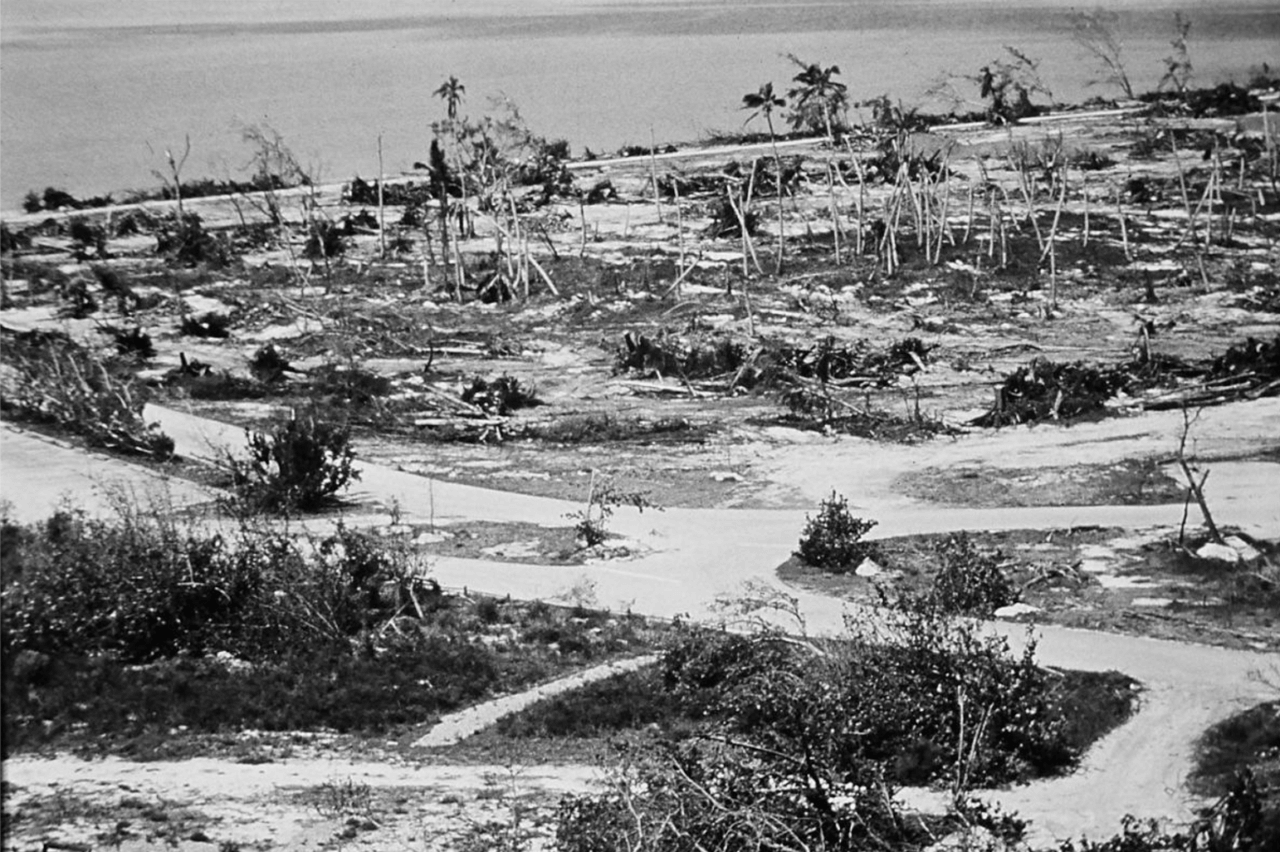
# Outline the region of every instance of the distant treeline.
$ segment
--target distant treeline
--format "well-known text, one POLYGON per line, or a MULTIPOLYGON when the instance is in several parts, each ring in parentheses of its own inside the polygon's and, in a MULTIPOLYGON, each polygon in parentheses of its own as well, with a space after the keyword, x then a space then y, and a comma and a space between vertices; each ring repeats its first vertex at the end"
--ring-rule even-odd
MULTIPOLYGON (((111 195, 78 198, 63 190, 51 186, 38 193, 34 190, 28 192, 23 201, 23 209, 29 213, 93 209, 119 204, 135 204, 148 202, 177 200, 173 186, 167 186, 146 190, 132 190, 125 193, 118 199, 111 195)), ((255 192, 278 191, 310 183, 305 178, 297 183, 287 183, 276 176, 258 176, 248 181, 220 180, 205 178, 183 181, 181 185, 182 199, 243 194, 255 192)))

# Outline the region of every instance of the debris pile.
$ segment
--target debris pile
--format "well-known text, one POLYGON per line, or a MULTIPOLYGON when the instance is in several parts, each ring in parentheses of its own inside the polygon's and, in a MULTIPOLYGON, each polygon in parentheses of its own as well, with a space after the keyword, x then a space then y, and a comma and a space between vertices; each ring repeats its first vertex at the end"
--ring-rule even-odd
POLYGON ((1074 418, 1102 411, 1106 401, 1128 385, 1128 377, 1123 371, 1113 368, 1095 368, 1079 362, 1057 363, 1045 358, 1035 358, 1032 362, 1007 375, 1001 385, 996 388, 993 405, 986 413, 971 422, 975 426, 990 427, 1074 418))
POLYGON ((464 391, 461 397, 464 402, 477 406, 491 415, 505 416, 518 409, 537 406, 542 404, 534 389, 522 387, 518 379, 505 374, 490 381, 478 376, 473 379, 471 386, 464 391))
POLYGON ((614 374, 629 372, 658 377, 671 376, 686 380, 719 378, 731 374, 737 374, 729 387, 745 382, 747 387, 751 386, 750 377, 745 372, 758 355, 758 350, 747 340, 724 335, 679 335, 663 329, 653 337, 629 331, 623 337, 623 344, 616 352, 614 374))
POLYGON ((893 385, 899 376, 913 374, 925 368, 931 348, 917 338, 907 338, 882 349, 874 348, 863 338, 846 345, 830 335, 812 346, 783 346, 776 349, 767 348, 764 355, 777 368, 791 375, 781 377, 785 381, 792 377, 816 380, 825 384, 834 384, 841 387, 887 387, 893 385))
POLYGON ((653 337, 628 331, 616 356, 615 373, 633 372, 659 377, 674 376, 686 381, 703 380, 697 387, 703 390, 745 388, 789 388, 801 381, 813 381, 839 388, 891 387, 900 376, 913 374, 925 368, 932 348, 917 338, 907 338, 880 349, 861 339, 847 342, 828 336, 811 345, 766 340, 758 342, 728 335, 690 336, 662 331, 653 337))
POLYGON ((1229 347, 1224 354, 1198 367, 1196 380, 1171 393, 1145 402, 1143 407, 1149 410, 1160 410, 1192 406, 1206 406, 1280 395, 1280 334, 1269 342, 1250 337, 1243 342, 1229 347))
POLYGON ((1149 411, 1208 405, 1280 395, 1280 335, 1269 342, 1250 337, 1213 359, 1191 364, 1175 357, 1148 354, 1118 366, 1087 366, 1082 363, 1060 364, 1041 357, 1007 375, 996 391, 992 408, 971 422, 974 426, 989 427, 1075 418, 1101 412, 1107 400, 1119 392, 1134 394, 1174 383, 1175 389, 1143 400, 1140 405, 1149 411))

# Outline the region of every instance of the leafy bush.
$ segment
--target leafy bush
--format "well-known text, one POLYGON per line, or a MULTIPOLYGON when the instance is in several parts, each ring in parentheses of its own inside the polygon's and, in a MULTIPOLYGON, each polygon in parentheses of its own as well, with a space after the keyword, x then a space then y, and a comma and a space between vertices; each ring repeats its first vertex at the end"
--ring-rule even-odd
MULTIPOLYGON (((625 754, 603 794, 566 798, 559 813, 557 836, 562 849, 641 848, 657 850, 764 848, 783 849, 889 850, 913 846, 918 842, 892 804, 894 784, 949 782, 957 796, 974 785, 1002 783, 1060 769, 1079 755, 1063 737, 1062 719, 1052 703, 1047 674, 1034 663, 1034 648, 1015 658, 1003 639, 981 636, 975 627, 922 612, 895 617, 884 633, 854 630, 840 640, 819 642, 766 630, 748 636, 689 627, 676 636, 663 658, 664 684, 696 715, 708 720, 693 737, 661 746, 655 754, 625 754)), ((1022 825, 996 813, 976 816, 1004 834, 1017 835, 1022 825)))
POLYGON ((181 218, 170 220, 160 226, 157 235, 156 253, 174 262, 187 266, 203 265, 215 268, 226 266, 231 260, 231 252, 226 241, 206 231, 199 216, 193 213, 188 213, 181 218))
POLYGON ((3 637, 5 653, 20 651, 79 654, 110 653, 128 661, 145 661, 182 652, 202 653, 232 640, 248 602, 260 591, 263 571, 256 552, 234 552, 221 536, 201 537, 152 515, 123 511, 114 523, 91 519, 78 512, 59 512, 42 524, 23 532, 21 540, 5 554, 4 615, 3 637))
POLYGON ((944 612, 988 618, 998 609, 1017 602, 1020 597, 1019 589, 1000 567, 1000 555, 979 551, 965 532, 950 535, 936 546, 942 566, 935 576, 929 599, 944 612))
POLYGON ((248 431, 249 450, 247 459, 229 458, 238 508, 251 512, 284 513, 318 511, 332 504, 337 493, 359 478, 359 472, 353 468, 354 452, 350 445, 350 433, 346 427, 307 418, 294 417, 276 426, 269 434, 248 431))
POLYGON ((1171 831, 1155 819, 1141 820, 1130 815, 1123 819, 1121 833, 1102 841, 1082 839, 1079 843, 1068 841, 1059 846, 1059 852, 1213 852, 1271 852, 1280 842, 1280 816, 1274 808, 1268 808, 1264 793, 1251 773, 1246 770, 1235 777, 1225 795, 1210 807, 1202 809, 1196 819, 1182 831, 1171 831))
POLYGON ((574 529, 577 537, 587 547, 593 547, 606 541, 610 535, 607 525, 617 507, 628 505, 635 507, 641 513, 647 508, 663 509, 649 501, 646 493, 622 490, 610 479, 606 477, 597 482, 593 479, 587 504, 583 509, 568 513, 564 517, 575 521, 574 529))
POLYGON ((806 523, 799 542, 799 549, 794 553, 811 565, 832 571, 840 572, 852 569, 873 553, 873 546, 862 541, 863 536, 875 526, 876 522, 853 517, 849 511, 847 499, 833 491, 830 497, 821 501, 817 517, 806 516, 806 523))
POLYGON ((141 361, 149 360, 155 356, 156 352, 151 336, 139 327, 135 327, 131 329, 110 329, 117 351, 121 355, 135 358, 141 361))
POLYGON ((290 362, 280 352, 274 344, 269 343, 256 351, 249 361, 249 369, 252 375, 259 381, 265 384, 275 384, 283 381, 286 372, 292 369, 290 362))
POLYGON ((311 224, 308 238, 303 249, 303 256, 311 260, 318 260, 332 258, 340 256, 346 251, 346 242, 343 235, 343 228, 335 223, 326 219, 316 219, 311 224))

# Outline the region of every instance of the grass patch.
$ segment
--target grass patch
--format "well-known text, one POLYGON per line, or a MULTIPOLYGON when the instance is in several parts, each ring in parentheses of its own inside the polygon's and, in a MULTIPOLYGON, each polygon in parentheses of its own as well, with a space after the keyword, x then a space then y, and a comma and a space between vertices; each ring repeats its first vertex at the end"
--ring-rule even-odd
POLYGON ((1220 722, 1208 729, 1197 744, 1196 764, 1188 780, 1191 790, 1202 795, 1220 797, 1222 802, 1245 801, 1251 806, 1245 813, 1251 817, 1252 836, 1257 839, 1257 846, 1247 848, 1273 848, 1280 837, 1280 701, 1274 700, 1262 703, 1220 722))
POLYGON ((684 442, 705 440, 714 430, 712 426, 696 424, 684 417, 664 417, 649 419, 639 417, 625 418, 606 412, 567 416, 545 424, 529 425, 527 435, 548 442, 566 444, 606 443, 628 441, 644 442, 677 441, 684 442))
POLYGON ((1271 791, 1272 810, 1280 810, 1280 699, 1262 703, 1220 722, 1208 729, 1197 744, 1196 764, 1189 778, 1190 789, 1201 795, 1220 796, 1227 793, 1236 774, 1246 768, 1252 771, 1260 786, 1271 791))
POLYGON ((446 595, 419 571, 403 541, 375 533, 341 528, 329 536, 297 539, 244 527, 233 540, 158 518, 153 510, 100 521, 64 512, 41 524, 0 526, 0 567, 3 571, 3 737, 5 750, 70 747, 143 756, 178 756, 199 748, 187 737, 243 731, 333 730, 360 735, 383 735, 426 723, 439 714, 613 657, 631 655, 652 645, 658 630, 642 619, 588 609, 446 595))
POLYGON ((602 737, 653 726, 667 732, 687 726, 689 715, 681 700, 664 686, 661 667, 655 664, 630 672, 624 672, 586 685, 579 689, 543 700, 521 712, 502 718, 495 727, 495 734, 515 739, 544 738, 564 738, 585 739, 602 737))

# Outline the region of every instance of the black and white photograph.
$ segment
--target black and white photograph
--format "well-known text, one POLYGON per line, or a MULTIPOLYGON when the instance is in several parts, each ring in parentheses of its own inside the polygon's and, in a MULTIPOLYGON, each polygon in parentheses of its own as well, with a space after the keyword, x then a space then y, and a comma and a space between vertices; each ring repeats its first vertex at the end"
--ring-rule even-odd
POLYGON ((596 0, 0 0, 0 851, 45 852, 1271 852, 1280 849, 1280 5, 1261 0, 596 0))

